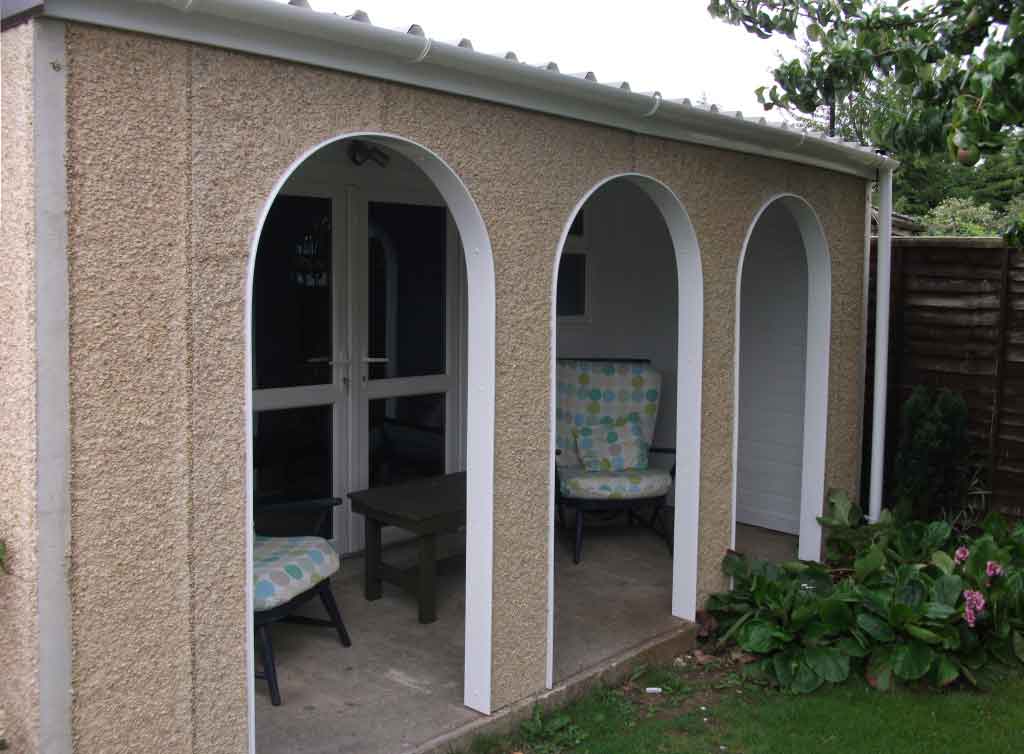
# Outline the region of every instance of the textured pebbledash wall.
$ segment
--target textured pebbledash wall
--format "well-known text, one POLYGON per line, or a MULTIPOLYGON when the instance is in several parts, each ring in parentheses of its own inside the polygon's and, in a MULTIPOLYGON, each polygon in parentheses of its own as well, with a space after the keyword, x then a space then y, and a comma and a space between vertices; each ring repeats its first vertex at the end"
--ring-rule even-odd
POLYGON ((246 747, 244 342, 248 256, 259 216, 276 182, 305 149, 343 133, 370 130, 397 134, 433 150, 460 175, 479 207, 492 241, 497 281, 497 370, 494 521, 493 702, 500 707, 543 687, 546 643, 550 298, 556 243, 576 201, 610 174, 636 170, 665 182, 678 194, 694 222, 702 254, 705 299, 700 593, 723 586, 718 567, 730 533, 734 308, 737 265, 743 239, 757 210, 773 194, 790 191, 809 199, 824 224, 833 259, 833 319, 827 485, 853 488, 858 478, 862 325, 864 181, 762 158, 683 144, 360 77, 198 46, 75 25, 68 30, 72 457, 72 561, 74 733, 80 751, 129 751, 159 740, 163 752, 241 753, 246 747))
POLYGON ((2 149, 0 211, 0 390, 0 522, 0 537, 7 545, 10 573, 0 572, 0 723, 12 752, 34 752, 38 744, 38 598, 36 488, 36 397, 34 141, 33 132, 33 23, 26 23, 3 32, 0 47, 2 75, 2 149))

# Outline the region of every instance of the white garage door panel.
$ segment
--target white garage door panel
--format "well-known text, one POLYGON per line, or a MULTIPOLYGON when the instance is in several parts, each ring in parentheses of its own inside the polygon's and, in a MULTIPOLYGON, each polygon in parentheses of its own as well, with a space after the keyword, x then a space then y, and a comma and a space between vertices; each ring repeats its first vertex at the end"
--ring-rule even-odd
POLYGON ((790 214, 781 205, 765 210, 751 236, 742 272, 740 311, 740 360, 738 457, 737 462, 737 521, 795 534, 799 533, 801 494, 806 360, 807 305, 807 262, 802 240, 790 214))

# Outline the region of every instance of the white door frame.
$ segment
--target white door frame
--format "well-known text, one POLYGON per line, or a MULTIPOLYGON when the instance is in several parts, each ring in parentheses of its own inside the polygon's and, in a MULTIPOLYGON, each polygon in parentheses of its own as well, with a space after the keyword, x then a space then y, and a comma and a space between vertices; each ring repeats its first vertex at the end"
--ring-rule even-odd
MULTIPOLYGON (((349 192, 351 228, 349 266, 352 295, 351 359, 352 441, 349 445, 350 471, 350 490, 363 489, 369 485, 369 449, 367 443, 369 401, 387 398, 436 394, 445 395, 445 472, 449 473, 465 468, 464 448, 465 418, 462 375, 464 350, 460 346, 460 339, 465 329, 465 316, 462 301, 465 285, 464 265, 460 270, 460 253, 459 234, 450 212, 446 212, 445 370, 443 374, 366 380, 369 365, 363 362, 367 345, 368 303, 368 216, 370 203, 388 203, 446 208, 444 200, 439 194, 374 186, 370 187, 351 186, 349 192)), ((348 511, 348 552, 357 552, 365 547, 362 516, 348 511)), ((386 543, 409 537, 405 532, 385 532, 386 543)))
POLYGON ((574 219, 596 191, 614 180, 626 180, 640 188, 658 209, 672 240, 677 272, 677 366, 676 469, 674 485, 674 546, 672 572, 672 615, 691 621, 696 618, 700 473, 702 367, 703 363, 703 281, 699 246, 693 226, 681 202, 668 186, 653 177, 638 173, 621 173, 603 179, 581 197, 564 225, 554 259, 550 311, 550 446, 552 450, 549 472, 548 578, 546 682, 549 689, 554 685, 554 593, 555 467, 553 450, 556 445, 556 433, 557 305, 558 267, 574 219))
MULTIPOLYGON (((352 313, 350 303, 349 244, 350 226, 348 186, 331 185, 326 182, 303 178, 290 184, 286 191, 276 193, 274 198, 280 195, 330 199, 331 203, 331 329, 332 351, 329 357, 332 362, 331 382, 323 384, 255 390, 251 392, 254 412, 328 405, 332 405, 332 496, 344 498, 350 488, 351 391, 343 382, 350 374, 349 357, 351 345, 349 341, 349 325, 352 313)), ((349 539, 348 500, 332 512, 332 546, 341 553, 346 552, 349 539)))
MULTIPOLYGON (((441 193, 457 226, 464 250, 467 286, 467 379, 466 438, 467 483, 466 606, 464 672, 464 704, 487 715, 491 712, 491 682, 493 535, 494 405, 495 371, 495 282, 492 250, 482 217, 461 178, 437 155, 419 144, 396 135, 370 132, 354 132, 339 135, 318 144, 301 154, 278 179, 263 206, 250 246, 246 291, 245 339, 246 527, 246 563, 251 570, 253 542, 252 527, 253 482, 252 473, 252 284, 260 236, 270 207, 288 179, 305 161, 330 143, 356 137, 378 142, 406 156, 420 167, 441 193)), ((255 753, 255 672, 252 580, 246 575, 246 634, 249 752, 255 753)))
POLYGON ((808 290, 801 496, 798 555, 800 559, 817 561, 821 559, 822 531, 817 519, 823 512, 825 489, 825 463, 827 440, 828 400, 831 318, 831 267, 830 254, 821 222, 809 202, 796 194, 780 193, 769 198, 756 213, 747 231, 737 269, 735 296, 733 438, 731 547, 736 545, 738 465, 739 401, 741 342, 740 338, 743 269, 752 236, 764 212, 777 202, 787 209, 795 221, 802 240, 806 257, 808 290))

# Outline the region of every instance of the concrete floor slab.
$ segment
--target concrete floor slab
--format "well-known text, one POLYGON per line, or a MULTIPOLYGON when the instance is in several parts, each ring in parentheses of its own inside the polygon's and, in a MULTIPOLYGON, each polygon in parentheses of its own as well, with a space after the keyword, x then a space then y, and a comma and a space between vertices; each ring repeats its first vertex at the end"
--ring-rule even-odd
MULTIPOLYGON (((439 573, 438 620, 431 625, 418 624, 414 598, 385 583, 382 599, 368 603, 362 596, 362 558, 346 559, 332 585, 354 645, 344 649, 331 629, 284 624, 272 627, 283 706, 271 707, 265 682, 256 681, 256 733, 258 754, 393 754, 412 751, 430 741, 456 735, 461 728, 486 718, 462 706, 464 626, 464 569, 456 560, 439 573)), ((568 542, 556 537, 555 592, 555 683, 596 674, 611 657, 617 664, 654 637, 683 635, 690 624, 671 617, 671 558, 665 543, 648 529, 621 525, 587 527, 582 563, 573 565, 568 542)), ((386 560, 410 564, 415 554, 407 545, 389 548, 386 560)))

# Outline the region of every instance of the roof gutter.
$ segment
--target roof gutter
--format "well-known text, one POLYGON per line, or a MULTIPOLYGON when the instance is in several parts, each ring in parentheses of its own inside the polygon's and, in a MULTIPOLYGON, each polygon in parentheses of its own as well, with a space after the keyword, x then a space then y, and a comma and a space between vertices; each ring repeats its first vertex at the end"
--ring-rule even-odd
POLYGON ((479 53, 467 46, 448 44, 427 38, 417 26, 408 33, 381 28, 367 22, 266 0, 45 0, 43 15, 286 59, 596 123, 643 134, 776 158, 870 178, 881 168, 895 168, 899 163, 864 147, 738 116, 692 106, 688 101, 665 101, 659 93, 648 94, 559 73, 554 66, 536 67, 498 56, 479 53))

